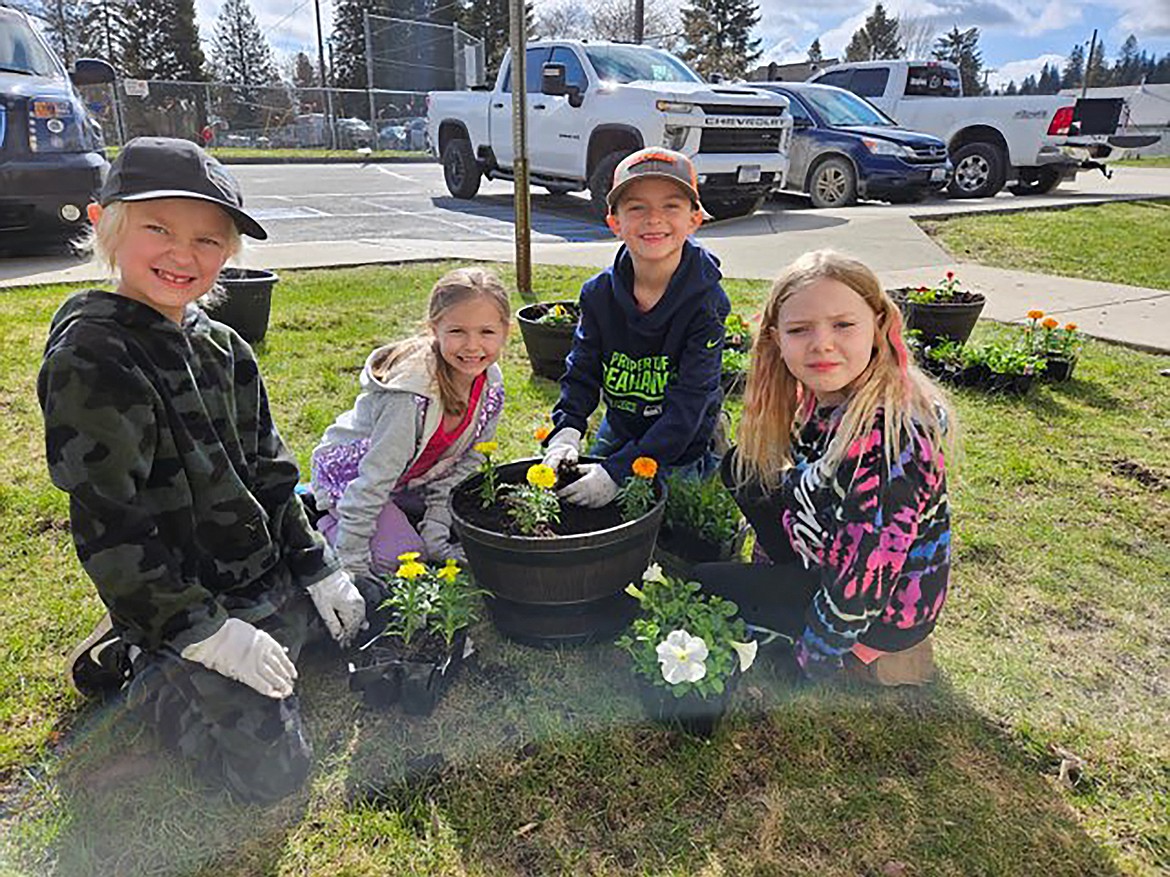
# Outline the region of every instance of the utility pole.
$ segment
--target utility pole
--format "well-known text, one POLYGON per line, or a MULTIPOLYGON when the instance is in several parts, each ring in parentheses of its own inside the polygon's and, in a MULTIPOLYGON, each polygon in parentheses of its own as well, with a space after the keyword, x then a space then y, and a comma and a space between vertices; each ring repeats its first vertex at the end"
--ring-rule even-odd
POLYGON ((512 98, 512 115, 515 234, 517 289, 522 299, 527 302, 535 301, 531 283, 530 214, 530 199, 527 146, 527 89, 525 0, 509 0, 512 98))
POLYGON ((364 10, 363 14, 365 41, 368 110, 370 125, 373 131, 373 147, 375 151, 379 149, 379 136, 378 125, 375 114, 375 108, 373 91, 374 77, 374 69, 372 35, 369 10, 364 10))
POLYGON ((641 44, 644 40, 644 0, 635 0, 634 9, 634 43, 641 44))
POLYGON ((332 95, 328 87, 325 61, 320 10, 320 0, 314 0, 318 48, 318 73, 323 96, 325 100, 325 126, 328 131, 328 141, 330 148, 336 148, 333 120, 332 95))

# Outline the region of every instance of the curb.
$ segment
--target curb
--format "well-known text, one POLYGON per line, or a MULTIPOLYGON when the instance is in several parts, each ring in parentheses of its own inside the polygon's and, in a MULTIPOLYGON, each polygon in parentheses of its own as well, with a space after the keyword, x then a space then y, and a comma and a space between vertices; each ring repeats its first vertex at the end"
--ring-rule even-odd
POLYGON ((313 158, 307 157, 250 157, 246 156, 216 157, 220 163, 226 165, 257 165, 332 164, 352 164, 429 163, 438 161, 427 153, 426 155, 410 155, 389 157, 377 156, 326 156, 313 158))

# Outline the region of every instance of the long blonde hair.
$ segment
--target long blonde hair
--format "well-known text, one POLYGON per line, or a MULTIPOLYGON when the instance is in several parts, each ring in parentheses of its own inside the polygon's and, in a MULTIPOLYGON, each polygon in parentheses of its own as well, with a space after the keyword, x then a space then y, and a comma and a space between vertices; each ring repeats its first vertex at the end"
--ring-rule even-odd
POLYGON ((454 269, 442 276, 433 286, 428 301, 426 323, 430 331, 416 335, 391 347, 385 356, 372 364, 371 371, 378 380, 385 380, 397 363, 430 346, 435 362, 435 375, 441 403, 446 414, 456 416, 465 414, 468 400, 462 398, 455 385, 453 369, 442 357, 435 328, 448 309, 481 296, 487 299, 498 309, 506 338, 510 326, 511 314, 508 292, 495 272, 476 267, 454 269))
POLYGON ((776 489, 783 471, 791 466, 793 437, 811 417, 817 398, 791 372, 784 361, 776 334, 781 306, 798 291, 822 279, 841 282, 860 296, 875 314, 875 346, 869 365, 859 376, 823 462, 827 473, 835 472, 849 447, 870 430, 879 409, 882 413, 885 456, 888 464, 916 431, 923 432, 937 451, 954 451, 957 424, 950 405, 941 389, 912 363, 903 339, 901 313, 871 269, 858 261, 831 250, 807 252, 787 267, 773 284, 762 316, 760 337, 752 352, 745 392, 743 413, 737 436, 734 476, 737 483, 759 482, 765 489, 776 489))

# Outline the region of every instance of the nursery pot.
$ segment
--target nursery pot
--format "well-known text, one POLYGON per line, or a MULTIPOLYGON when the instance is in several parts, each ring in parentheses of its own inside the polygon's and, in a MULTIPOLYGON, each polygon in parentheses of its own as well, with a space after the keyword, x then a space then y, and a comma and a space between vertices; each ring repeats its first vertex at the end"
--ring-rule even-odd
POLYGON ((639 696, 648 717, 671 728, 697 737, 708 738, 713 736, 726 712, 730 701, 731 693, 739 674, 733 674, 727 681, 722 693, 704 698, 692 692, 677 698, 668 688, 654 685, 638 676, 639 696))
MULTIPOLYGON (((495 626, 505 636, 520 643, 545 648, 594 642, 610 638, 630 623, 639 605, 623 591, 629 583, 639 581, 649 562, 665 507, 665 492, 644 516, 603 530, 567 536, 533 537, 496 532, 474 525, 461 516, 452 502, 452 520, 476 583, 490 593, 487 602, 495 626)), ((521 460, 497 468, 505 481, 517 477, 540 459, 521 460)), ((454 487, 453 496, 477 492, 483 476, 477 473, 454 487)))
POLYGON ((903 314, 906 329, 920 332, 923 346, 930 347, 943 340, 951 340, 961 345, 967 341, 985 304, 985 297, 978 293, 965 293, 967 300, 955 302, 938 302, 921 304, 910 301, 907 296, 908 288, 891 290, 891 296, 898 305, 903 314))
POLYGON ((269 324, 272 291, 279 278, 274 272, 260 269, 231 268, 222 268, 217 283, 224 288, 225 293, 218 302, 213 303, 205 308, 209 316, 232 327, 249 343, 256 343, 264 338, 269 324))
POLYGON ((463 659, 467 642, 466 632, 462 630, 456 633, 449 650, 433 660, 419 659, 405 659, 379 634, 368 636, 355 649, 349 669, 349 687, 351 691, 360 692, 365 705, 378 709, 385 709, 399 702, 404 712, 415 715, 429 715, 448 688, 463 659))
POLYGON ((1044 367, 1040 374, 1041 381, 1049 382, 1062 382, 1070 380, 1076 363, 1075 359, 1064 357, 1047 357, 1044 367))
POLYGON ((533 373, 540 377, 557 381, 565 371, 565 360, 571 348, 576 326, 559 326, 543 324, 537 321, 557 304, 577 309, 577 302, 562 301, 530 304, 520 309, 517 314, 522 336, 533 373))

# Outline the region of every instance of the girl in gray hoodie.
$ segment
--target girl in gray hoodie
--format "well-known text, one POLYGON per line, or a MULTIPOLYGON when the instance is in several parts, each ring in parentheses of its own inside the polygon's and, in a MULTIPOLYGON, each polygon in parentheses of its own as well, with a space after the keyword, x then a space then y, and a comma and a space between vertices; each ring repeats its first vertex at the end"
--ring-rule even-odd
POLYGON ((461 547, 451 541, 448 501, 452 487, 479 467, 484 458, 475 445, 494 438, 504 402, 503 378, 497 360, 507 339, 511 311, 507 292, 495 274, 475 267, 450 271, 435 283, 428 300, 427 333, 372 351, 360 377, 361 390, 352 408, 336 418, 312 453, 312 488, 318 509, 326 512, 316 525, 334 547, 345 569, 355 576, 383 575, 395 569, 400 554, 416 550, 432 561, 464 560, 461 547))

